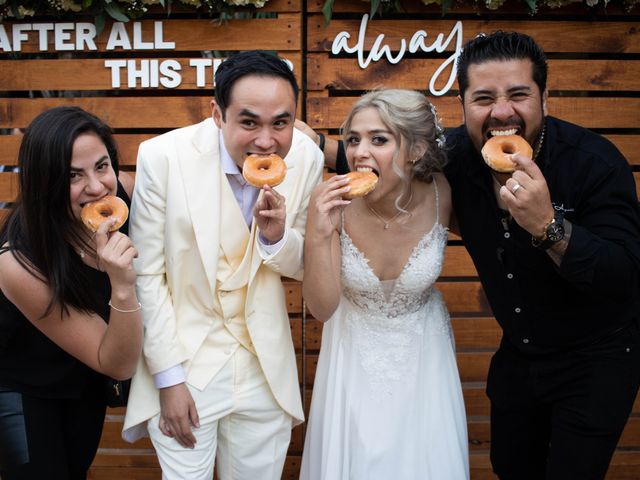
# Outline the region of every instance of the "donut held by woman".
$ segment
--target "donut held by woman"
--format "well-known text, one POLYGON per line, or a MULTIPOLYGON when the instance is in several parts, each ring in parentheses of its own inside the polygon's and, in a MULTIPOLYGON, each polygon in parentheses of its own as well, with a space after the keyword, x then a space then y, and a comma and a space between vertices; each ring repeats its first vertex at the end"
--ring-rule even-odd
POLYGON ((353 171, 345 175, 351 180, 349 182, 350 190, 342 196, 345 199, 351 199, 364 196, 374 190, 378 181, 377 175, 371 171, 353 171))
POLYGON ((511 158, 517 154, 530 158, 532 157, 533 151, 531 147, 525 139, 518 135, 498 135, 490 138, 484 145, 481 151, 484 160, 490 168, 497 172, 508 173, 515 171, 516 165, 511 158))
POLYGON ((251 154, 245 158, 242 172, 243 176, 247 182, 256 187, 261 188, 265 185, 272 187, 279 185, 285 178, 287 168, 285 162, 279 155, 275 154, 263 155, 251 154))
POLYGON ((81 209, 81 220, 87 228, 94 232, 98 229, 101 223, 111 218, 115 218, 115 223, 110 227, 110 232, 118 230, 127 220, 129 211, 127 205, 124 200, 116 196, 108 195, 101 199, 87 204, 81 209))

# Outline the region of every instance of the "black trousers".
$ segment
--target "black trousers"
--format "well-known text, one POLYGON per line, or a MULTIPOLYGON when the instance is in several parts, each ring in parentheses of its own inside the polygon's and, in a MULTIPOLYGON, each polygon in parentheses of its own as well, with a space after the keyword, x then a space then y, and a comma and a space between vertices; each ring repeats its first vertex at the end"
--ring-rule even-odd
POLYGON ((80 399, 41 399, 15 392, 0 390, 0 477, 4 480, 84 480, 95 456, 101 436, 106 409, 104 401, 94 395, 88 395, 80 399))
POLYGON ((614 451, 632 408, 640 383, 640 331, 635 323, 594 344, 570 351, 534 359, 525 357, 511 347, 504 341, 492 359, 487 386, 487 393, 491 401, 491 460, 494 472, 502 480, 597 480, 604 479, 614 451))

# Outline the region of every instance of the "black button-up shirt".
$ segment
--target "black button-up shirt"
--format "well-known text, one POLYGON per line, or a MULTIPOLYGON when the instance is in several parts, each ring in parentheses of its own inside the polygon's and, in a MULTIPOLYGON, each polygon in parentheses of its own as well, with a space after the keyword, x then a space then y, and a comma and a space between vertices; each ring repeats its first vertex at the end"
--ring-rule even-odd
POLYGON ((525 354, 544 354, 594 341, 640 318, 640 212, 633 175, 624 157, 608 140, 587 130, 552 117, 547 117, 545 138, 538 162, 548 184, 554 209, 562 211, 573 227, 569 244, 560 266, 556 266, 546 253, 532 246, 530 235, 498 207, 490 171, 471 143, 464 125, 447 133, 450 162, 445 172, 452 188, 453 206, 464 242, 474 262, 495 317, 503 329, 506 341, 525 354))

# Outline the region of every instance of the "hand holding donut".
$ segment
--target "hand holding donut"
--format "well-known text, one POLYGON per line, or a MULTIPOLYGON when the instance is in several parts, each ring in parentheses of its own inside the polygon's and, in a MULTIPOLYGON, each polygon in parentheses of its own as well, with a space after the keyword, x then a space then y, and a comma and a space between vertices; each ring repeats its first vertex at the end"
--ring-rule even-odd
POLYGON ((522 137, 518 135, 497 135, 489 139, 482 148, 481 153, 488 166, 497 172, 504 173, 511 173, 515 171, 517 167, 513 157, 517 155, 523 156, 528 158, 532 158, 533 150, 527 141, 522 137))
POLYGON ((262 192, 257 201, 254 208, 254 218, 262 236, 272 243, 276 243, 283 238, 285 228, 286 210, 285 198, 268 185, 264 185, 262 192))
POLYGON ((109 233, 116 221, 115 219, 109 219, 106 221, 102 222, 95 233, 96 253, 97 265, 100 270, 106 272, 110 279, 112 285, 112 289, 119 287, 130 288, 135 287, 136 275, 132 262, 138 255, 138 253, 129 237, 118 231, 109 233))
POLYGON ((510 213, 519 225, 534 236, 539 237, 543 234, 543 228, 555 214, 550 198, 547 182, 538 166, 532 160, 521 155, 514 155, 513 160, 518 168, 501 188, 499 192, 510 213))
POLYGON ((345 177, 349 178, 350 190, 342 196, 343 198, 348 199, 365 196, 375 189, 378 181, 378 176, 371 171, 353 171, 346 174, 345 177))
POLYGON ((340 214, 342 209, 351 202, 346 198, 352 188, 348 175, 335 175, 315 188, 310 198, 308 213, 307 224, 313 228, 313 232, 320 238, 330 238, 337 229, 340 224, 340 214))

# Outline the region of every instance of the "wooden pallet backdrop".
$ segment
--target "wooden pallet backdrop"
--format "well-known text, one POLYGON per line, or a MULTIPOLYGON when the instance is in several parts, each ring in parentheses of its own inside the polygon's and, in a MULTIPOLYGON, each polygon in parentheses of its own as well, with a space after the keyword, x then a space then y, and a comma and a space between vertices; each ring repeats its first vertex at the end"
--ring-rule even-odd
MULTIPOLYGON (((238 19, 219 25, 180 10, 169 18, 160 13, 141 20, 144 39, 153 38, 154 21, 162 21, 164 38, 177 42, 174 50, 105 51, 108 24, 94 52, 39 52, 38 36, 32 33, 20 52, 0 53, 0 141, 0 165, 15 165, 21 135, 13 130, 24 128, 38 112, 56 105, 78 105, 100 116, 114 128, 124 168, 134 172, 137 147, 140 141, 171 129, 197 122, 210 114, 211 82, 207 76, 207 87, 198 87, 194 68, 189 67, 189 59, 223 57, 229 52, 254 48, 273 49, 291 61, 302 88, 299 115, 315 128, 335 138, 346 112, 362 92, 382 85, 425 90, 433 73, 453 51, 451 47, 438 54, 408 54, 396 65, 380 59, 361 70, 355 54, 331 54, 332 40, 343 30, 351 34, 350 44, 355 44, 363 14, 368 13, 369 3, 358 0, 336 1, 333 20, 327 25, 321 15, 322 0, 270 0, 255 18, 238 19), (111 71, 104 66, 105 59, 164 61, 172 58, 181 65, 182 82, 175 88, 127 88, 125 75, 123 88, 111 88, 111 71)), ((547 52, 549 59, 549 113, 598 131, 614 142, 628 159, 640 184, 640 8, 628 13, 611 7, 605 12, 587 12, 579 6, 543 11, 532 17, 515 2, 495 12, 469 7, 457 7, 444 17, 437 7, 426 7, 414 0, 402 2, 406 12, 369 20, 363 45, 366 56, 377 35, 384 34, 384 42, 394 51, 417 30, 428 31, 428 44, 440 33, 446 34, 460 20, 464 39, 495 30, 518 30, 533 35, 547 52)), ((500 331, 490 310, 471 261, 460 238, 451 237, 439 285, 451 311, 467 413, 473 480, 493 479, 489 461, 489 406, 484 390, 489 360, 500 339, 500 331)), ((94 480, 131 479, 160 479, 159 466, 148 438, 131 445, 120 439, 124 409, 109 409, 101 446, 89 476, 94 480)), ((297 354, 301 391, 308 411, 323 327, 304 310, 300 283, 284 280, 291 320, 291 330, 297 354)), ((607 478, 613 480, 640 478, 640 404, 637 400, 607 478)), ((449 92, 433 100, 446 127, 458 126, 462 117, 455 83, 449 92)), ((304 437, 304 425, 294 429, 283 478, 297 480, 304 437)), ((0 172, 0 202, 11 202, 16 196, 16 173, 0 172)))
MULTIPOLYGON (((464 42, 479 33, 497 30, 520 31, 531 35, 539 42, 549 57, 549 113, 598 131, 615 143, 631 163, 640 190, 640 56, 639 19, 620 11, 594 17, 587 15, 579 9, 544 10, 532 18, 521 6, 509 5, 499 12, 479 11, 473 8, 460 8, 443 17, 436 7, 430 9, 417 2, 402 2, 408 12, 369 21, 366 28, 365 54, 369 52, 378 35, 384 34, 383 42, 397 52, 403 39, 408 41, 417 30, 426 30, 428 45, 440 33, 447 35, 457 21, 462 21, 464 42)), ((363 91, 381 86, 426 90, 433 73, 453 51, 454 45, 440 55, 408 54, 396 65, 384 60, 373 62, 364 70, 359 67, 356 53, 334 55, 331 51, 333 39, 342 31, 350 32, 349 46, 355 46, 362 18, 369 4, 357 0, 336 2, 332 21, 326 26, 321 13, 322 1, 308 2, 307 33, 307 121, 311 126, 332 136, 337 136, 339 126, 355 100, 363 91)), ((472 479, 493 479, 488 454, 490 441, 488 400, 484 392, 489 361, 502 336, 485 298, 474 267, 462 243, 456 238, 452 238, 447 249, 446 260, 439 284, 450 310, 456 339, 458 364, 462 380, 468 421, 472 479)), ((640 478, 640 402, 637 401, 610 469, 608 479, 640 478)), ((308 408, 322 325, 315 321, 307 321, 304 354, 308 364, 305 374, 305 398, 308 408)), ((454 127, 463 122, 456 84, 445 96, 431 97, 446 128, 454 127)))

